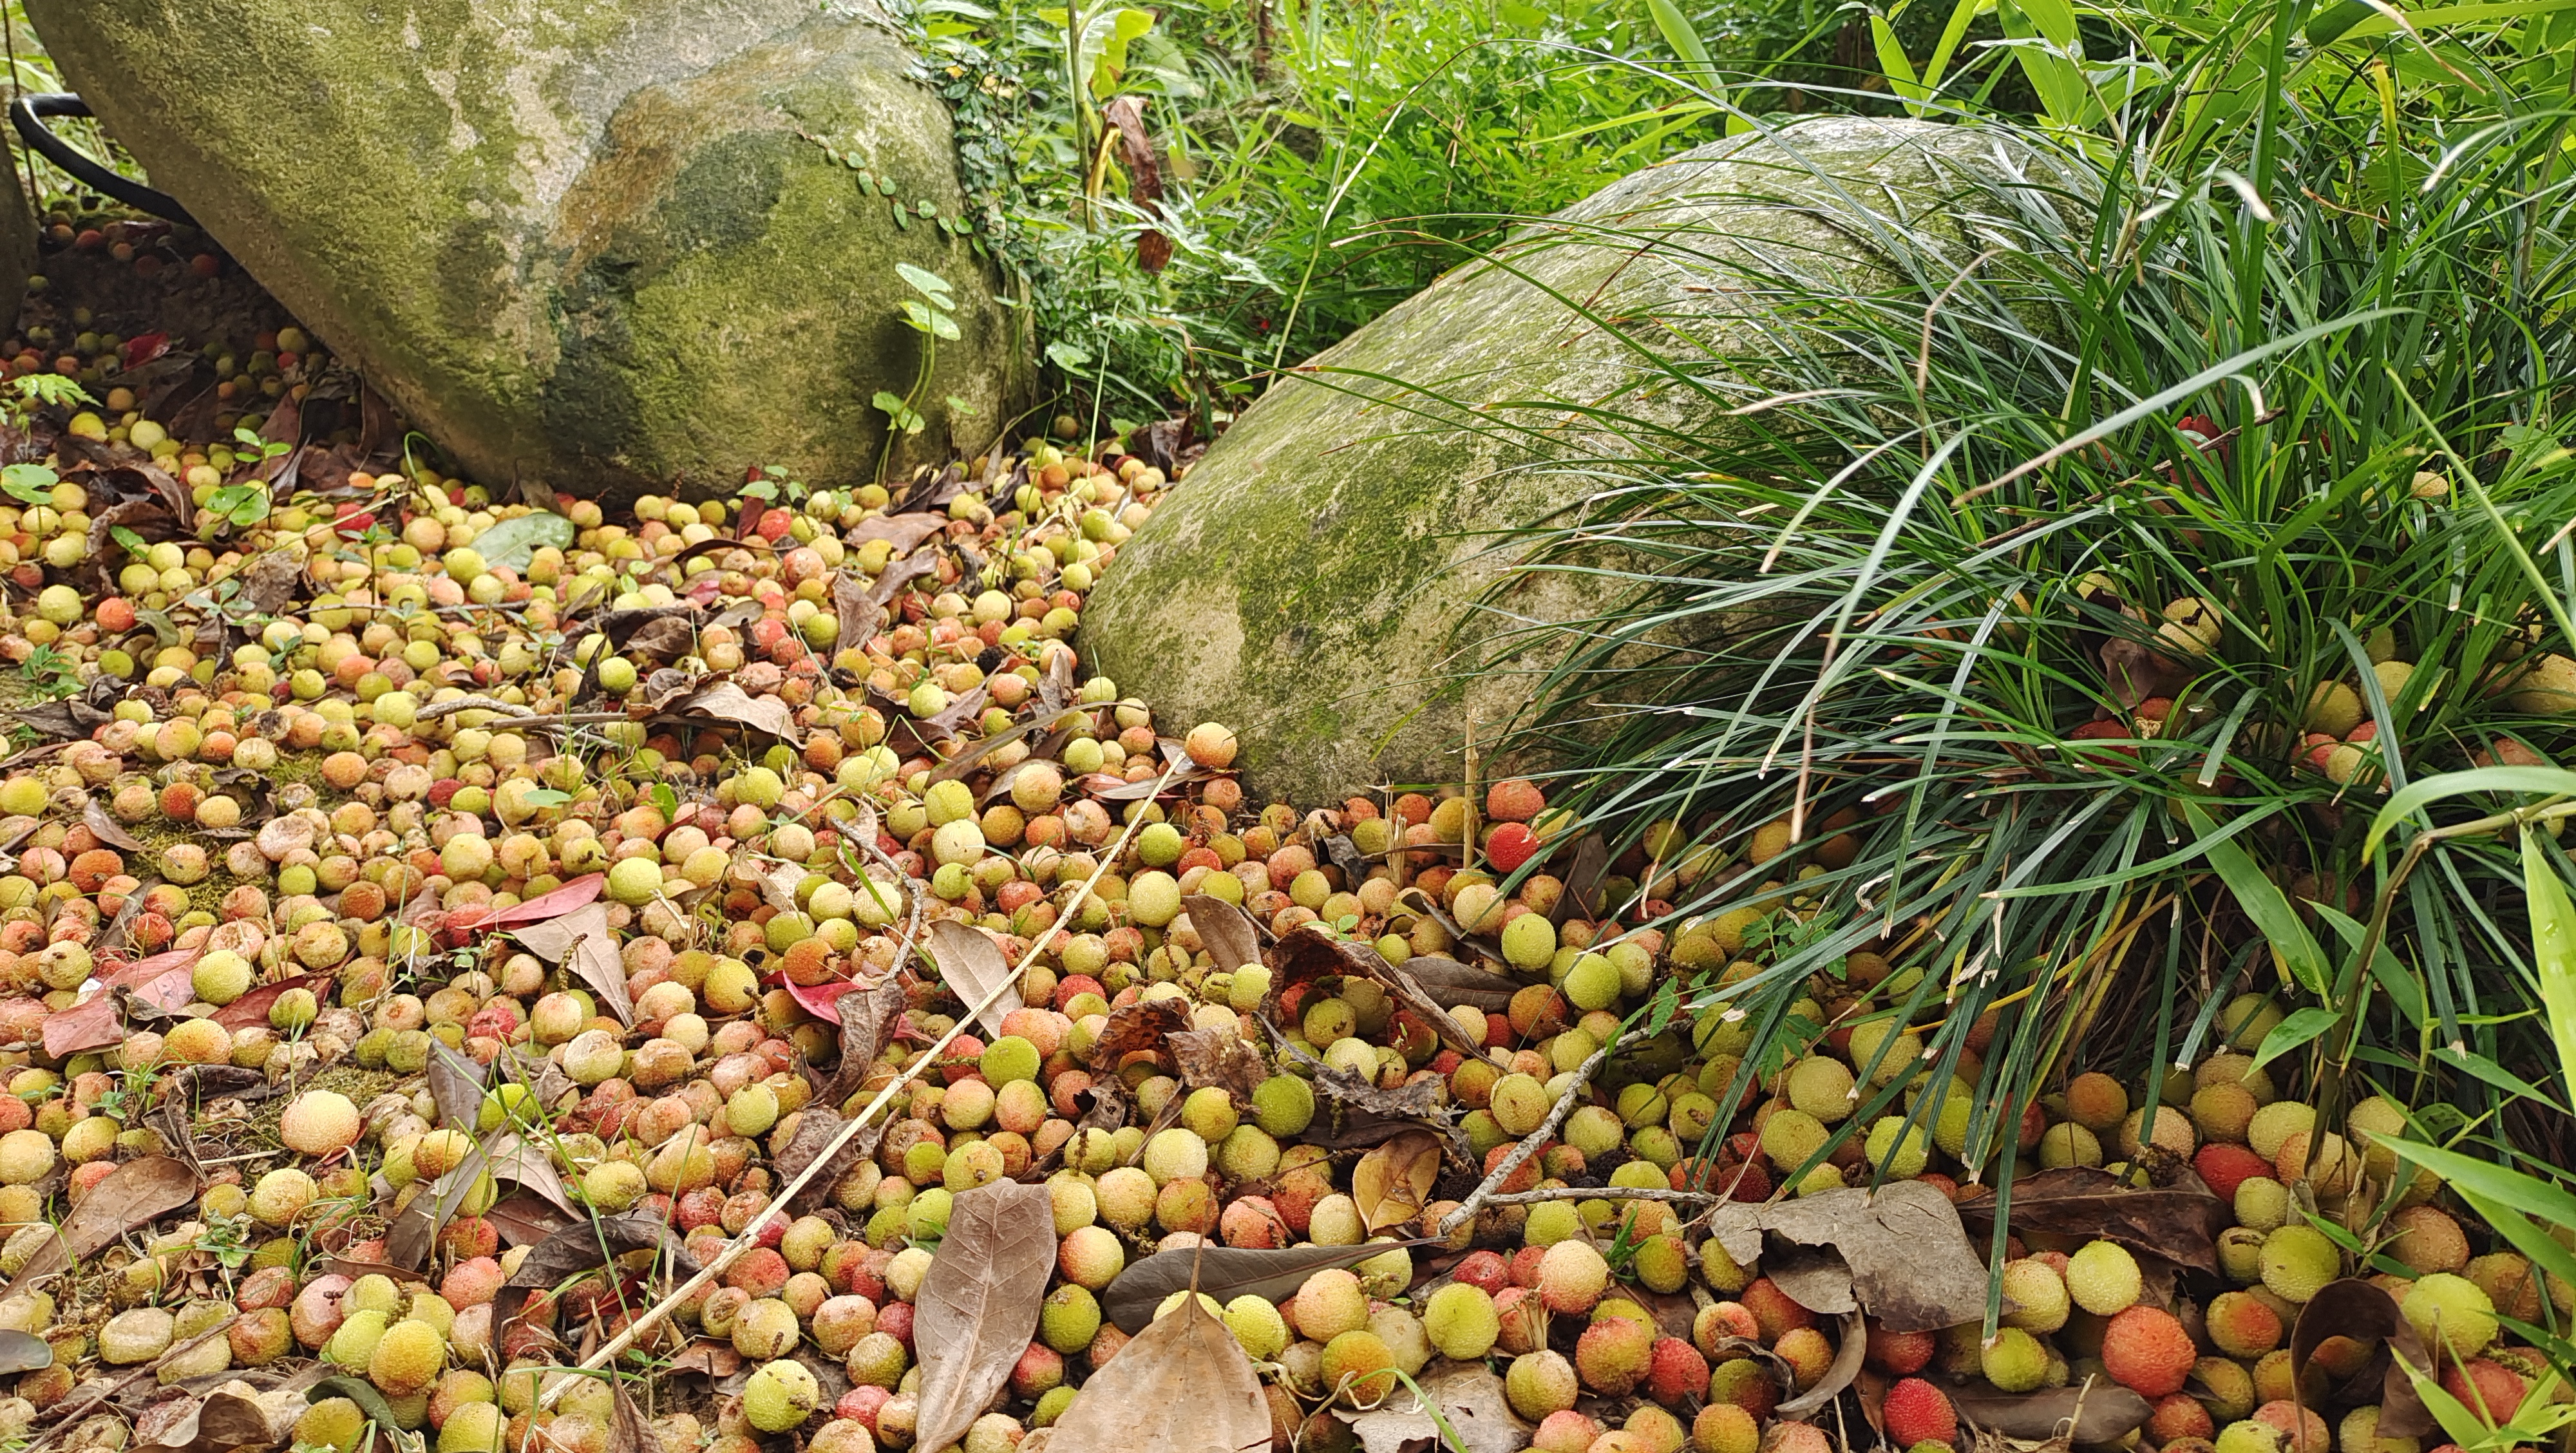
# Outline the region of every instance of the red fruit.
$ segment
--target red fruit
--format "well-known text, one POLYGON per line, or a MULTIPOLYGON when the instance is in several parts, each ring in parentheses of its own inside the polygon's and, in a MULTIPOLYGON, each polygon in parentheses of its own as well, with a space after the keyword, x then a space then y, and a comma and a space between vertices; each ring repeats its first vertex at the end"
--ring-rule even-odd
POLYGON ((1906 1377, 1891 1387, 1882 1408, 1882 1419, 1890 1440, 1905 1449, 1924 1442, 1955 1443, 1958 1433, 1956 1412, 1947 1396, 1940 1388, 1922 1378, 1906 1377))
POLYGON ((1540 789, 1527 779, 1509 779, 1495 782, 1489 787, 1485 808, 1487 818, 1499 822, 1526 822, 1534 818, 1545 808, 1546 800, 1540 789))
POLYGON ((1897 1332, 1872 1320, 1867 1329, 1866 1363, 1873 1368, 1889 1375, 1904 1376, 1918 1372, 1927 1365, 1937 1348, 1937 1338, 1929 1332, 1897 1332))
POLYGON ((2246 1146, 2221 1142, 2214 1142, 2202 1147, 2194 1157, 2194 1170, 2222 1202, 2231 1202, 2241 1184, 2250 1178, 2270 1176, 2274 1167, 2246 1146))
POLYGON ((1470 1252, 1452 1271, 1453 1280, 1477 1287, 1491 1295, 1512 1284, 1510 1265, 1498 1253, 1488 1250, 1470 1252))
POLYGON ((912 1345, 914 1310, 912 1303, 894 1301, 880 1307, 874 1329, 886 1333, 908 1348, 912 1345))
POLYGON ((1751 1282, 1736 1298, 1754 1315, 1765 1343, 1776 1343, 1785 1332, 1816 1326, 1815 1314, 1780 1291, 1768 1277, 1761 1277, 1751 1282))
POLYGON ((2198 1358, 2197 1350, 2188 1332, 2174 1315, 2154 1306, 2135 1305, 2113 1316, 2105 1332, 2100 1354, 2106 1371, 2114 1380, 2153 1400, 2181 1391, 2198 1358))
POLYGON ((1687 1340, 1666 1336, 1657 1339, 1652 1345, 1644 1388, 1648 1396, 1661 1403, 1677 1406, 1686 1399, 1695 1400, 1705 1397, 1710 1373, 1709 1363, 1687 1340))
POLYGON ((1509 1279, 1511 1285, 1533 1288, 1538 1285, 1540 1264, 1547 1249, 1543 1246, 1524 1246, 1511 1257, 1509 1265, 1509 1279))
POLYGON ((1536 855, 1541 845, 1529 828, 1519 822, 1507 822, 1496 828, 1488 838, 1485 845, 1486 854, 1497 869, 1507 873, 1516 870, 1536 855))
POLYGON ((2215 1424, 2207 1408, 2197 1399, 2186 1393, 2175 1393, 2158 1400, 2154 1405, 2147 1426, 2148 1437, 2162 1448, 2182 1438, 2212 1439, 2215 1435, 2215 1424))
POLYGON ((2463 1366, 2453 1362, 2445 1370, 2442 1383, 2445 1390, 2492 1426, 2510 1419, 2518 1409, 2527 1391, 2527 1385, 2519 1375, 2490 1359, 2478 1358, 2463 1366))

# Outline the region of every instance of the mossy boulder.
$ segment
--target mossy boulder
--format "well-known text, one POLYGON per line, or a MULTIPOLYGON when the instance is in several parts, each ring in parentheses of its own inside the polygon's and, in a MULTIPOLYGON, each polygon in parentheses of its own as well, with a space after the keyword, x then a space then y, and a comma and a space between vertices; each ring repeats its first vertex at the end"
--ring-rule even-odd
MULTIPOLYGON (((1682 339, 1705 359, 1723 357, 1747 297, 1712 259, 1730 251, 1818 277, 1862 277, 1872 255, 1852 202, 1956 231, 1942 199, 1994 164, 1998 142, 1969 128, 1908 121, 1830 118, 1707 145, 1622 179, 1511 241, 1508 265, 1462 266, 1278 383, 1235 422, 1120 552, 1087 608, 1083 643, 1103 673, 1174 721, 1221 720, 1239 733, 1248 783, 1261 795, 1309 803, 1375 785, 1460 781, 1471 737, 1490 766, 1557 642, 1503 636, 1518 622, 1575 620, 1600 603, 1563 576, 1506 579, 1518 560, 1508 530, 1581 504, 1606 478, 1584 461, 1635 456, 1639 447, 1569 416, 1568 404, 1621 410, 1646 430, 1724 428, 1721 406, 1647 364, 1599 319, 1626 319, 1660 348, 1682 339)), ((1522 747, 1508 765, 1542 767, 1546 754, 1522 747)))
MULTIPOLYGON (((19 173, 14 170, 0 200, 0 320, 14 327, 27 281, 39 271, 38 224, 33 206, 22 186, 19 173)), ((0 159, 6 159, 7 153, 0 149, 0 159)))
POLYGON ((898 316, 906 261, 954 285, 962 341, 943 344, 923 400, 928 427, 895 448, 896 466, 990 443, 1024 379, 1016 315, 995 304, 991 271, 954 230, 965 210, 947 108, 911 76, 908 49, 874 12, 806 0, 423 0, 241 0, 213 9, 172 0, 36 0, 30 13, 50 53, 109 129, 276 297, 477 476, 499 484, 529 477, 578 492, 732 491, 750 465, 785 465, 816 484, 874 478, 887 424, 871 397, 912 389, 922 341, 898 316))

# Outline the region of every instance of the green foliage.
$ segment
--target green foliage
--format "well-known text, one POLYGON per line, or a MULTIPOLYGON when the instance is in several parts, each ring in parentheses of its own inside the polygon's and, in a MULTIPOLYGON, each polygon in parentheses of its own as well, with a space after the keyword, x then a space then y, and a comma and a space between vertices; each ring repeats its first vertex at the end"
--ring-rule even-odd
POLYGON ((1257 391, 1268 372, 1318 351, 1495 241, 1514 217, 1556 210, 1619 174, 1720 133, 1715 108, 1661 74, 1662 41, 1646 0, 1584 0, 1562 7, 1410 0, 1368 7, 1308 0, 1071 12, 1007 1, 923 0, 908 15, 931 82, 956 108, 966 178, 982 209, 973 235, 996 251, 1033 317, 1053 378, 1099 414, 1151 417, 1184 403, 1226 411, 1257 391), (1140 106, 1160 197, 1143 187, 1107 103, 1123 97, 1140 106))

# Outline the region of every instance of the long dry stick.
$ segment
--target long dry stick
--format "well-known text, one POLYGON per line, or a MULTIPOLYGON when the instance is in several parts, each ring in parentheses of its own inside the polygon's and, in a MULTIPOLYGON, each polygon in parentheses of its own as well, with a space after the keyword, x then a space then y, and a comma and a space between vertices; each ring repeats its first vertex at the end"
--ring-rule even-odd
MULTIPOLYGON (((1041 935, 1010 974, 998 981, 904 1072, 879 1092, 806 1167, 772 1198, 772 1205, 787 1205, 852 1139, 891 1103, 894 1097, 937 1061, 941 1052, 970 1024, 1006 992, 1015 989, 1043 948, 1046 939, 1041 935)), ((595 1371, 610 1363, 697 1291, 710 1284, 751 1248, 759 1244, 756 1225, 729 1242, 701 1271, 650 1308, 579 1364, 578 1371, 595 1371)), ((1065 909, 1065 918, 1079 911, 1109 866, 1116 862, 1146 819, 1138 813, 1065 909)), ((565 1377, 540 1398, 540 1407, 551 1407, 575 1379, 565 1377)), ((1179 769, 1177 761, 1166 768, 1156 787, 1157 796, 1179 769)), ((1602 1058, 1597 1054, 1580 1072, 1588 1077, 1602 1058)), ((1562 1116, 1562 1109, 1549 1121, 1552 1127, 1562 1116)))
POLYGON ((1530 1135, 1524 1138, 1462 1202, 1441 1221, 1437 1234, 1444 1238, 1453 1234, 1553 1135, 1583 1096, 1583 1091, 1621 1041, 1621 1036, 1615 1035, 1575 1071, 1574 1080, 1543 1121, 1530 1135))

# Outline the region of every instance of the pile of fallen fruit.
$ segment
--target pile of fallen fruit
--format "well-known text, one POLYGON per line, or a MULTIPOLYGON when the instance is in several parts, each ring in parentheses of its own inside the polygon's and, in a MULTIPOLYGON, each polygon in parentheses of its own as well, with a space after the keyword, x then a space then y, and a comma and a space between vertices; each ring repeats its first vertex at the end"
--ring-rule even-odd
MULTIPOLYGON (((174 422, 126 387, 112 334, 88 357, 10 348, 16 377, 87 377, 93 404, 18 389, 0 485, 1 650, 45 696, 0 772, 0 1279, 0 1441, 30 1449, 437 1446, 440 1452, 1129 1448, 1723 1453, 2057 1439, 2207 1453, 2413 1453, 2435 1431, 2400 1356, 2497 1422, 2542 1388, 2542 1362, 2498 1333, 2571 1299, 2511 1250, 2474 1251, 2438 1185, 2387 1150, 2403 1116, 2377 1099, 2325 1124, 2246 1055, 2281 1015, 2256 995, 2225 1007, 2228 1047, 2144 1086, 2084 1073, 2000 1132, 1979 1109, 1973 1060, 1934 1077, 1905 1004, 1921 971, 1855 952, 1791 1013, 1826 1029, 1802 1055, 1743 1074, 1753 1028, 1725 994, 1761 974, 1783 908, 1669 921, 1662 898, 1717 863, 1611 855, 1527 780, 1297 809, 1245 800, 1223 724, 1166 732, 1072 649, 1087 590, 1167 487, 1167 460, 1040 441, 894 486, 827 492, 760 478, 732 501, 640 500, 620 517, 539 491, 507 503, 406 456, 369 402, 317 437, 325 362, 283 334, 218 377, 223 408, 174 422), (1883 1118, 1830 1144, 1869 1096, 1903 1079, 1883 1118), (1992 1171, 2020 1157, 2000 1237, 1992 1171)), ((1785 827, 1756 836, 1747 894, 1798 870, 1785 827)))

